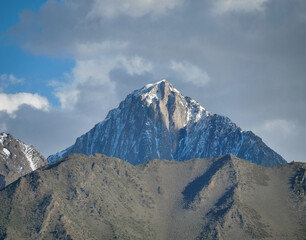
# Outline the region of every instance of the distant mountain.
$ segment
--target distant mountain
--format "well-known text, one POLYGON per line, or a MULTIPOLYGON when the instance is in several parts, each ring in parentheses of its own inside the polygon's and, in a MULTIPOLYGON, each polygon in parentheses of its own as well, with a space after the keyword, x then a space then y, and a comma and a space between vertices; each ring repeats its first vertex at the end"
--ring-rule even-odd
POLYGON ((11 134, 1 133, 0 136, 0 190, 7 185, 18 179, 18 178, 35 170, 38 168, 47 164, 47 160, 43 156, 39 154, 33 146, 30 146, 20 141, 15 139, 11 134))
POLYGON ((178 240, 199 239, 212 240, 253 239, 304 240, 306 235, 305 195, 306 191, 305 174, 306 163, 293 163, 271 168, 265 168, 229 155, 207 159, 197 159, 181 162, 154 160, 138 166, 134 166, 119 159, 107 157, 99 154, 91 156, 73 154, 66 158, 32 172, 6 187, 0 193, 0 239, 44 239, 81 239, 134 239, 174 239, 178 240))
POLYGON ((216 156, 230 153, 242 158, 263 166, 273 166, 282 164, 286 162, 282 157, 267 146, 260 138, 250 131, 243 131, 227 117, 210 113, 198 103, 189 97, 185 97, 166 80, 163 80, 154 84, 150 84, 129 94, 120 104, 118 108, 111 110, 104 121, 99 123, 92 129, 77 139, 74 145, 63 151, 49 157, 47 162, 53 162, 72 153, 82 153, 88 155, 99 153, 120 158, 135 165, 143 163, 153 159, 164 159, 181 161, 193 158, 200 158, 216 156))

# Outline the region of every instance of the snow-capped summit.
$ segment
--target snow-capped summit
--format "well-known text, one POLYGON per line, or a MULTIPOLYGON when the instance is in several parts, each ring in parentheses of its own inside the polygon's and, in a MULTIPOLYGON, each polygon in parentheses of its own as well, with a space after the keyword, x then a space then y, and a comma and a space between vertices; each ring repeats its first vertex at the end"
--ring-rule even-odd
POLYGON ((243 158, 263 166, 272 166, 285 163, 284 159, 263 143, 261 139, 249 131, 243 131, 228 118, 215 114, 210 113, 197 102, 189 97, 185 97, 166 80, 163 80, 156 83, 147 85, 133 92, 127 96, 125 100, 120 103, 119 107, 110 111, 105 120, 97 124, 88 132, 77 139, 74 145, 63 151, 49 157, 47 162, 52 162, 58 159, 73 153, 82 153, 88 155, 96 153, 101 153, 120 158, 133 164, 140 164, 156 158, 180 161, 195 158, 203 158, 231 153, 241 158, 243 158))
POLYGON ((34 147, 26 144, 19 140, 15 139, 12 135, 5 133, 1 133, 0 136, 0 190, 7 185, 30 172, 34 171, 38 168, 47 164, 47 160, 41 155, 37 151, 34 147))

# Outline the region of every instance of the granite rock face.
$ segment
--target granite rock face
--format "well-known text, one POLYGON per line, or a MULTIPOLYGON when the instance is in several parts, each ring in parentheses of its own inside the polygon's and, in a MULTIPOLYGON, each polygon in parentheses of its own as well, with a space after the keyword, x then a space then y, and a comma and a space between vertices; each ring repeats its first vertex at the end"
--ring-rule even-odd
POLYGON ((110 111, 105 120, 97 124, 88 132, 77 139, 74 145, 63 151, 48 157, 48 162, 53 162, 72 153, 82 153, 88 155, 100 153, 120 158, 135 165, 155 159, 165 159, 179 161, 187 160, 193 158, 203 158, 227 154, 232 154, 262 166, 276 166, 286 162, 282 157, 267 146, 260 138, 250 131, 243 131, 227 117, 211 113, 190 97, 185 97, 166 80, 163 80, 154 84, 150 84, 129 94, 124 101, 120 103, 119 107, 110 111))
POLYGON ((0 136, 0 190, 6 186, 16 180, 20 177, 25 175, 47 164, 47 160, 41 155, 37 151, 33 146, 30 146, 14 138, 11 134, 1 133, 0 136))

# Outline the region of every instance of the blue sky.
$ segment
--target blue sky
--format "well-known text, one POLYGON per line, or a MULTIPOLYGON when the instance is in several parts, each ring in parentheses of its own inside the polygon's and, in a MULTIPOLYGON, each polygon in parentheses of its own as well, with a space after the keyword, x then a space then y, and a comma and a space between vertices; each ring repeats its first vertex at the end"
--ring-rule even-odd
POLYGON ((252 130, 270 146, 288 160, 304 161, 306 136, 306 115, 305 111, 306 93, 306 3, 302 0, 205 0, 201 1, 171 0, 142 1, 138 0, 101 1, 91 0, 28 1, 4 0, 0 12, 0 130, 12 133, 15 137, 35 146, 46 156, 61 150, 74 143, 75 138, 87 131, 96 123, 103 120, 109 110, 117 106, 129 92, 146 84, 166 78, 182 93, 193 98, 210 111, 229 117, 245 130, 252 130))
POLYGON ((60 104, 59 103, 52 93, 53 89, 49 86, 48 82, 52 79, 54 79, 62 77, 63 72, 68 71, 74 66, 74 59, 64 58, 65 59, 41 55, 33 55, 32 53, 22 50, 18 45, 12 44, 6 38, 6 32, 12 27, 20 22, 19 15, 22 11, 27 10, 38 12, 42 4, 46 2, 45 0, 22 1, 12 0, 10 1, 5 1, 5 5, 0 10, 1 21, 0 30, 1 35, 0 44, 0 63, 1 61, 0 69, 0 73, 7 73, 12 74, 18 78, 27 79, 21 84, 14 84, 10 85, 5 89, 7 93, 29 92, 42 94, 47 97, 52 105, 57 106, 60 104))

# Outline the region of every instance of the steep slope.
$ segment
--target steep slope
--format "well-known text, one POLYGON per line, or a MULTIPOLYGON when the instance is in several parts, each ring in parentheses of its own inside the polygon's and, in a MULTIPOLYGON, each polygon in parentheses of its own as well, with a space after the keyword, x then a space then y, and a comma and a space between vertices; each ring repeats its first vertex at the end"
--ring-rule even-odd
POLYGON ((181 162, 154 160, 142 165, 134 166, 119 159, 110 158, 103 155, 87 156, 79 154, 73 154, 66 158, 29 174, 8 186, 0 192, 0 239, 185 239, 305 239, 306 229, 305 180, 305 164, 294 163, 272 168, 265 168, 229 155, 207 159, 198 159, 181 162))
POLYGON ((120 158, 135 165, 143 163, 153 159, 164 159, 180 161, 195 158, 200 158, 216 156, 231 153, 239 157, 263 166, 275 166, 286 162, 283 158, 263 143, 262 140, 250 131, 243 131, 226 117, 210 113, 193 99, 185 97, 166 80, 163 80, 154 84, 150 84, 129 94, 125 100, 120 103, 119 107, 110 111, 104 121, 99 123, 91 130, 77 139, 74 145, 63 151, 49 157, 48 162, 53 162, 72 153, 82 153, 88 155, 96 153, 100 153, 120 158))
POLYGON ((15 139, 11 134, 1 133, 0 136, 0 190, 2 188, 28 173, 37 169, 38 168, 47 164, 47 160, 43 156, 39 154, 33 146, 30 146, 20 141, 15 139))

